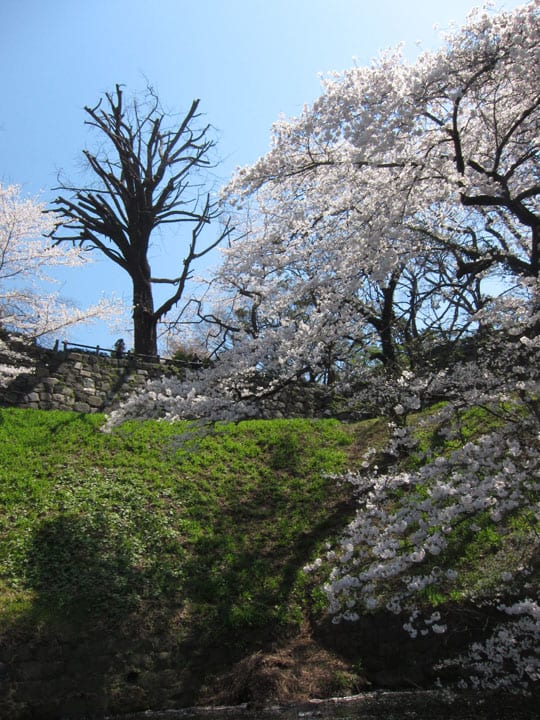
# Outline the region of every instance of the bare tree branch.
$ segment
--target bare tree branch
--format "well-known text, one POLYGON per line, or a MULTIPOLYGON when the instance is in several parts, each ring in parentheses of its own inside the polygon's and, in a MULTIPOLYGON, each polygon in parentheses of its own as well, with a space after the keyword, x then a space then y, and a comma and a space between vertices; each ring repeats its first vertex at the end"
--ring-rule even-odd
POLYGON ((157 324, 183 297, 195 263, 222 242, 232 230, 227 222, 217 236, 205 245, 201 244, 203 232, 220 214, 217 204, 212 202, 209 193, 201 197, 198 184, 191 179, 194 173, 211 165, 210 154, 215 142, 209 137, 210 125, 197 127, 199 100, 195 100, 178 124, 171 125, 153 89, 149 86, 143 102, 135 99, 125 104, 122 86, 117 84, 114 92, 106 93, 95 106, 84 108, 87 115, 86 124, 98 131, 105 143, 103 151, 83 150, 96 184, 78 187, 62 182, 57 189, 63 192, 53 203, 53 211, 61 214, 61 220, 51 234, 56 243, 70 242, 90 250, 97 250, 122 268, 131 278, 133 293, 133 312, 135 351, 147 355, 157 355, 157 324), (179 238, 179 247, 184 248, 184 258, 171 267, 171 276, 167 278, 153 278, 149 261, 152 233, 158 226, 166 224, 192 225, 184 240, 179 238), (173 286, 174 291, 158 308, 154 308, 153 285, 157 284, 173 286))

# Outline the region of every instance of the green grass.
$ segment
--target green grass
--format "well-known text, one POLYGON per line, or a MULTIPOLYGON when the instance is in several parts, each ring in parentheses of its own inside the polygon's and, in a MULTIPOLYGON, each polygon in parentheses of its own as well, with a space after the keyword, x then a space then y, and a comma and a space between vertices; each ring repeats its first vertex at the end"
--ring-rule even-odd
MULTIPOLYGON (((355 511, 349 484, 338 484, 328 476, 358 465, 369 446, 383 447, 388 433, 383 419, 347 425, 334 420, 276 420, 207 425, 151 421, 127 423, 110 433, 102 433, 103 416, 62 412, 0 409, 0 635, 22 625, 33 628, 65 621, 91 623, 93 617, 113 629, 122 618, 164 616, 176 619, 174 626, 181 637, 196 637, 198 643, 239 647, 250 639, 256 642, 296 629, 308 611, 314 618, 324 615, 325 597, 314 576, 303 574, 302 567, 324 552, 325 542, 335 540, 355 511)), ((502 572, 530 562, 540 531, 538 520, 530 508, 517 508, 505 524, 494 524, 488 516, 465 519, 449 538, 448 550, 432 562, 459 569, 459 581, 427 587, 422 598, 430 607, 480 596, 497 596, 502 572)), ((443 439, 432 409, 413 419, 421 452, 403 460, 403 466, 413 470, 425 461, 425 452, 446 453, 456 448, 457 438, 443 439)), ((483 410, 472 409, 462 423, 461 441, 473 439, 498 420, 483 410)), ((419 503, 427 488, 416 488, 419 503)), ((403 491, 396 491, 394 502, 398 502, 403 491)))
POLYGON ((174 606, 206 633, 266 632, 270 626, 286 628, 301 618, 295 586, 303 565, 311 558, 317 546, 342 527, 347 493, 326 476, 346 468, 354 441, 352 430, 335 421, 290 420, 257 421, 201 427, 187 423, 131 422, 108 434, 101 432, 102 416, 2 408, 0 412, 0 618, 4 626, 26 619, 100 616, 114 619, 124 614, 174 606))

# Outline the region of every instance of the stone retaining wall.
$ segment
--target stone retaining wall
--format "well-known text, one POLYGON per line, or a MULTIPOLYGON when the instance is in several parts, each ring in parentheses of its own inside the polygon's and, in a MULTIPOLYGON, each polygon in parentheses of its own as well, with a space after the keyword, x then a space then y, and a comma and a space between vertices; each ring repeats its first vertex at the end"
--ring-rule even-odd
MULTIPOLYGON (((171 614, 150 621, 142 615, 119 618, 114 636, 94 616, 71 623, 67 615, 63 620, 33 628, 25 624, 0 633, 0 720, 49 720, 118 717, 153 717, 141 711, 156 710, 156 717, 194 719, 195 713, 173 711, 200 703, 208 705, 208 698, 227 681, 231 687, 231 696, 235 695, 234 683, 243 688, 235 703, 248 703, 251 708, 292 700, 280 694, 287 691, 287 672, 300 674, 305 658, 301 655, 293 662, 287 651, 288 638, 275 639, 265 647, 251 646, 247 637, 245 651, 234 651, 202 633, 191 636, 182 625, 181 613, 170 607, 171 614), (248 656, 261 659, 259 663, 243 663, 248 656), (264 670, 273 665, 274 674, 270 675, 264 670), (240 667, 247 673, 240 677, 240 667)), ((365 617, 359 626, 328 626, 327 632, 315 632, 313 652, 331 653, 352 668, 362 665, 361 675, 369 678, 371 691, 392 690, 434 688, 433 661, 455 651, 461 651, 490 627, 490 617, 476 611, 474 615, 463 615, 461 629, 457 636, 434 636, 412 640, 403 632, 402 624, 406 618, 383 613, 365 617)), ((418 708, 397 704, 392 713, 370 713, 342 712, 341 717, 383 718, 479 718, 492 720, 536 718, 539 697, 536 689, 528 706, 525 696, 509 695, 500 715, 493 707, 484 715, 482 708, 454 714, 430 704, 429 712, 417 713, 418 708)), ((298 700, 310 689, 298 685, 298 700)), ((327 679, 330 689, 334 680, 329 666, 327 679)), ((320 711, 307 714, 326 718, 320 711)), ((242 717, 233 712, 230 719, 242 717)))
POLYGON ((177 375, 183 371, 177 366, 146 362, 129 355, 119 358, 104 355, 70 351, 58 351, 15 343, 10 343, 10 355, 0 347, 0 364, 14 364, 14 353, 18 355, 19 368, 23 364, 22 373, 0 387, 0 404, 24 408, 68 410, 77 412, 88 413, 103 411, 118 402, 151 379, 167 375, 177 375))
MULTIPOLYGON (((102 412, 112 408, 151 379, 167 376, 182 377, 188 364, 181 365, 170 362, 146 362, 129 354, 119 358, 109 355, 72 351, 58 351, 11 341, 9 347, 0 340, 0 365, 17 365, 24 370, 15 378, 0 387, 0 405, 47 410, 65 410, 85 413, 102 412)), ((260 418, 329 416, 331 403, 324 387, 299 383, 283 388, 279 393, 260 401, 260 418)))

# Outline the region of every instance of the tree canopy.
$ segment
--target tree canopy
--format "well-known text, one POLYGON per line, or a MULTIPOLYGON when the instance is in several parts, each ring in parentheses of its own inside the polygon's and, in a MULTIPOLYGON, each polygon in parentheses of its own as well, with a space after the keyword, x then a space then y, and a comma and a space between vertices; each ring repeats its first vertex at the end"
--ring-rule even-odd
POLYGON ((322 368, 329 351, 338 359, 374 345, 387 368, 395 368, 399 351, 410 360, 420 341, 435 333, 455 338, 478 322, 478 312, 493 302, 493 295, 514 288, 505 298, 536 295, 538 272, 539 193, 538 170, 540 93, 531 78, 538 75, 538 13, 534 2, 511 13, 472 15, 468 26, 448 38, 440 52, 423 54, 414 64, 407 64, 397 51, 385 53, 369 67, 356 67, 328 78, 322 95, 298 117, 274 125, 271 150, 252 166, 240 170, 227 188, 227 198, 249 221, 246 237, 230 248, 220 275, 224 284, 238 289, 238 298, 256 307, 259 329, 266 325, 273 339, 288 333, 287 327, 309 324, 312 363, 322 368))

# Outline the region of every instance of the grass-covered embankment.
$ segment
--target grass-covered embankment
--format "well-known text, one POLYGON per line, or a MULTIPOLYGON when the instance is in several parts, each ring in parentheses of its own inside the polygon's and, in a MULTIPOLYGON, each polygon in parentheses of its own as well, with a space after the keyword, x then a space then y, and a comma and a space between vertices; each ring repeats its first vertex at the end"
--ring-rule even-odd
MULTIPOLYGON (((194 702, 192 686, 204 683, 204 677, 193 677, 226 660, 233 661, 286 633, 296 633, 303 622, 305 604, 301 568, 342 525, 351 507, 348 487, 338 491, 327 475, 344 469, 354 451, 353 429, 334 421, 289 420, 257 421, 197 428, 185 423, 173 424, 154 422, 129 423, 108 434, 101 432, 102 416, 12 409, 0 410, 0 617, 4 646, 2 663, 10 665, 9 647, 17 645, 17 638, 46 637, 81 636, 99 626, 99 634, 125 646, 125 635, 151 637, 165 631, 168 644, 192 649, 173 661, 191 670, 184 697, 194 702)), ((136 686, 140 668, 128 669, 134 662, 127 648, 120 677, 136 686)), ((182 667, 177 667, 178 686, 182 686, 182 667)), ((184 701, 180 687, 176 704, 184 701)))
POLYGON ((1 484, 1 611, 4 622, 37 611, 45 616, 85 611, 113 614, 140 607, 142 603, 179 602, 196 606, 197 618, 236 630, 273 623, 294 623, 298 611, 292 593, 298 569, 308 560, 317 542, 342 522, 341 498, 326 475, 344 468, 352 434, 335 421, 256 421, 197 430, 186 425, 149 422, 127 424, 110 434, 100 433, 101 416, 2 409, 0 426, 1 484))
MULTIPOLYGON (((382 574, 374 587, 381 606, 356 623, 334 626, 324 621, 326 598, 322 590, 331 566, 324 560, 315 573, 302 570, 332 547, 363 501, 348 482, 337 482, 330 476, 363 465, 368 447, 382 449, 389 437, 383 419, 346 425, 334 420, 273 420, 202 426, 151 421, 126 423, 109 433, 102 432, 103 416, 2 408, 0 415, 0 687, 4 699, 0 718, 99 716, 153 708, 165 709, 200 703, 291 700, 350 693, 361 689, 366 672, 374 687, 431 682, 423 667, 444 653, 463 650, 471 640, 488 637, 498 618, 496 604, 530 595, 538 584, 538 519, 534 512, 538 498, 533 486, 502 522, 484 512, 459 514, 445 546, 418 565, 418 573, 435 573, 433 582, 421 585, 415 601, 429 617, 433 611, 452 622, 447 633, 411 639, 403 630, 404 619, 384 610, 385 599, 401 588, 401 577, 382 574)), ((380 474, 387 462, 410 473, 422 470, 427 458, 446 458, 493 427, 493 415, 473 408, 460 421, 460 435, 443 436, 433 408, 408 419, 417 443, 398 460, 379 453, 380 474)), ((435 480, 428 474, 415 486, 390 485, 379 495, 380 505, 359 512, 360 524, 372 523, 375 538, 382 538, 397 516, 406 520, 411 533, 424 532, 431 543, 440 529, 427 523, 435 506, 435 480)), ((436 501, 449 510, 457 498, 451 494, 436 501)), ((398 551, 408 554, 411 541, 405 534, 398 551)), ((366 555, 363 568, 374 560, 366 555)))

